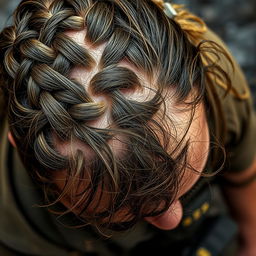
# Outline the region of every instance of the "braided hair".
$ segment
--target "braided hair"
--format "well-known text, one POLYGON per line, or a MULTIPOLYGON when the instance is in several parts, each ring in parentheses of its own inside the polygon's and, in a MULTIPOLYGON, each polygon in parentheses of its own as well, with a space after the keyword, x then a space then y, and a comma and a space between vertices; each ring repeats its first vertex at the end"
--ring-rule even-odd
POLYGON ((47 206, 57 205, 63 198, 68 198, 72 205, 60 213, 74 211, 79 220, 86 224, 105 225, 107 220, 107 226, 111 229, 111 219, 116 212, 125 207, 131 217, 126 229, 145 216, 155 216, 167 210, 177 194, 178 186, 186 165, 188 143, 175 142, 176 136, 170 133, 167 120, 172 121, 165 114, 165 90, 173 90, 176 102, 184 102, 193 91, 197 92, 188 104, 193 109, 203 98, 205 91, 204 74, 205 70, 200 55, 200 47, 193 44, 179 24, 165 15, 160 6, 150 0, 96 0, 22 0, 13 16, 13 24, 2 31, 0 35, 0 68, 1 88, 5 94, 10 129, 16 143, 19 154, 27 170, 44 192, 47 206), (97 70, 86 86, 69 75, 76 66, 88 72, 97 70), (127 92, 132 93, 148 89, 154 95, 142 101, 127 96, 127 92), (68 31, 84 31, 86 46, 80 45, 68 35, 68 31), (99 213, 99 203, 94 203, 93 210, 88 210, 96 199, 101 202, 104 193, 108 193, 108 201, 104 211, 99 213), (104 49, 98 62, 91 53, 91 49, 104 44, 104 49), (110 145, 112 140, 120 140, 124 149, 121 155, 110 145), (65 185, 60 189, 54 180, 58 174, 65 172, 65 185), (105 115, 110 119, 107 127, 98 127, 93 124, 105 115), (65 153, 61 151, 60 145, 68 145, 75 149, 65 153), (119 65, 122 62, 129 63, 134 69, 119 65), (76 143, 82 147, 73 147, 76 143), (98 96, 102 100, 95 100, 98 96), (148 78, 143 81, 142 77, 148 78))

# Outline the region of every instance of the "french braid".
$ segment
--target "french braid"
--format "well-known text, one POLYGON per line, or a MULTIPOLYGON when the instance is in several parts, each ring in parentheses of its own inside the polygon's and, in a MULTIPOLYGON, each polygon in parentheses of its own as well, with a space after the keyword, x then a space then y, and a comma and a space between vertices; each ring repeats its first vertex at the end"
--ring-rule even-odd
POLYGON ((160 107, 164 102, 163 90, 172 87, 179 102, 185 100, 195 86, 199 93, 190 105, 195 105, 202 99, 204 92, 203 67, 198 53, 199 49, 191 44, 178 24, 166 17, 160 7, 148 0, 129 1, 121 0, 112 1, 72 0, 22 0, 14 14, 14 24, 4 29, 0 36, 0 58, 4 60, 0 67, 1 87, 6 94, 10 128, 17 144, 20 156, 30 173, 42 186, 47 195, 51 194, 51 201, 55 203, 74 189, 74 177, 84 179, 89 172, 91 183, 85 187, 81 197, 71 208, 83 205, 81 213, 85 211, 95 196, 99 186, 113 193, 110 209, 107 214, 87 216, 87 221, 92 222, 106 216, 110 218, 120 207, 127 206, 134 217, 133 221, 145 216, 154 216, 168 209, 176 195, 180 176, 186 164, 187 145, 181 149, 175 158, 167 150, 170 139, 170 132, 166 130, 165 119, 160 116, 160 107), (127 98, 122 91, 143 88, 143 83, 136 73, 129 69, 118 65, 123 59, 131 63, 141 72, 144 72, 151 83, 149 87, 155 92, 154 97, 143 102, 127 98), (61 154, 54 140, 54 135, 62 142, 78 141, 89 147, 95 154, 99 161, 90 161, 81 150, 77 150, 74 155, 61 154), (80 31, 86 28, 86 40, 94 47, 106 43, 99 64, 90 53, 90 49, 81 46, 64 33, 70 30, 80 31), (98 64, 98 71, 89 82, 87 88, 69 75, 73 67, 79 66, 89 71, 98 64), (111 151, 108 141, 119 135, 125 136, 127 155, 120 159, 111 151), (65 170, 68 174, 66 184, 60 193, 53 184, 54 173, 65 170), (106 114, 106 109, 111 109, 111 126, 104 128, 94 127, 91 123, 106 114), (93 99, 93 95, 101 95, 107 100, 98 102, 93 99), (160 133, 165 143, 161 143, 156 130, 160 133), (159 210, 159 201, 164 202, 159 210))

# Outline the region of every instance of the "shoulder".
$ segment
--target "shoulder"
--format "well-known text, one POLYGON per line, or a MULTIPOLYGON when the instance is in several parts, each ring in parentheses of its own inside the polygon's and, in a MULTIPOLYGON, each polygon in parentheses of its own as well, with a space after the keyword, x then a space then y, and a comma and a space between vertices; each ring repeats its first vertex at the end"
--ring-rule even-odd
POLYGON ((205 40, 209 40, 214 42, 221 46, 228 56, 228 59, 220 50, 215 57, 216 62, 229 77, 231 86, 229 91, 222 81, 219 81, 218 73, 211 77, 213 88, 208 88, 208 94, 212 94, 213 89, 215 94, 210 96, 215 99, 211 101, 211 107, 216 114, 214 119, 215 126, 225 126, 225 137, 223 134, 223 143, 227 154, 226 169, 229 169, 233 171, 241 171, 247 168, 252 162, 256 153, 256 146, 255 142, 256 138, 256 115, 253 106, 253 102, 250 90, 245 77, 240 67, 232 55, 223 41, 214 33, 209 29, 205 34, 205 40), (217 109, 221 110, 221 114, 218 113, 217 109))

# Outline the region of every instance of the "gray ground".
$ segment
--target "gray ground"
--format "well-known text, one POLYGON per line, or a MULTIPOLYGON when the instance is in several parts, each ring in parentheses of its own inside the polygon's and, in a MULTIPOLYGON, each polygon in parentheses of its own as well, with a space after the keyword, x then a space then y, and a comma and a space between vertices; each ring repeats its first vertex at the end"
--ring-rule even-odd
MULTIPOLYGON (((179 0, 175 0, 174 2, 185 4, 188 6, 191 11, 204 18, 207 23, 215 32, 221 36, 228 45, 230 49, 242 67, 245 73, 256 100, 256 0, 179 0)), ((0 0, 0 29, 5 25, 8 17, 19 1, 20 0, 0 0)))

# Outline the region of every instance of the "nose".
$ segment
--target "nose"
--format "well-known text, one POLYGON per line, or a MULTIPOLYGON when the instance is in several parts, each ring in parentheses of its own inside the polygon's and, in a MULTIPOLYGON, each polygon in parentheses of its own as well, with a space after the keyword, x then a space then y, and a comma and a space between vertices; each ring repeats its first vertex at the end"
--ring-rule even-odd
POLYGON ((145 219, 146 221, 160 229, 165 230, 170 230, 176 228, 180 222, 182 218, 183 213, 183 209, 181 204, 179 200, 177 200, 171 205, 167 211, 162 214, 158 216, 152 217, 146 217, 145 219))

